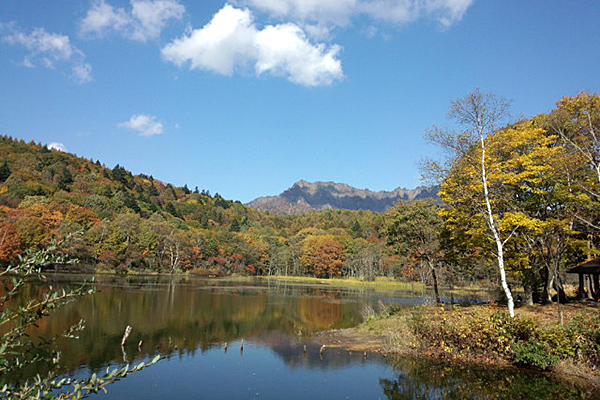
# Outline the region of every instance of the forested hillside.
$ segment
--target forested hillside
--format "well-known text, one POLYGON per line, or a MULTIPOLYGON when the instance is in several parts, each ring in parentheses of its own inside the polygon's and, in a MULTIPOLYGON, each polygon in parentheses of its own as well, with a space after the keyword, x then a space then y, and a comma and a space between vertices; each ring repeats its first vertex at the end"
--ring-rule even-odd
POLYGON ((101 269, 123 271, 192 271, 209 274, 314 274, 318 276, 361 275, 389 274, 398 273, 397 257, 392 255, 379 236, 384 215, 374 213, 331 210, 290 217, 272 216, 196 187, 175 187, 143 174, 134 176, 119 164, 109 169, 98 161, 89 160, 32 142, 27 143, 4 136, 0 138, 0 263, 5 264, 12 262, 27 249, 37 249, 48 245, 52 239, 61 240, 65 251, 80 261, 82 265, 101 269), (305 264, 309 258, 332 257, 338 261, 325 268, 325 261, 315 266, 305 264), (368 268, 356 261, 357 254, 369 254, 368 268))

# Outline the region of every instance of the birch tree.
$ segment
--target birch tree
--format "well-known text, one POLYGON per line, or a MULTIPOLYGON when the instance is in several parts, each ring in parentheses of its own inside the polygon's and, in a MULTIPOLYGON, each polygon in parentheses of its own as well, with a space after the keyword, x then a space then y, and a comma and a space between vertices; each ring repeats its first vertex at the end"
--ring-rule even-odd
POLYGON ((505 265, 505 245, 512 235, 503 236, 498 224, 489 187, 488 172, 490 160, 486 153, 486 138, 493 133, 499 125, 508 118, 509 102, 490 93, 483 93, 477 88, 465 96, 452 101, 448 114, 448 118, 463 126, 463 130, 456 131, 437 128, 433 128, 425 134, 426 139, 440 146, 445 154, 445 162, 427 162, 424 166, 427 173, 438 180, 443 179, 457 161, 461 160, 467 163, 471 170, 481 184, 481 195, 483 199, 483 208, 478 214, 484 218, 489 233, 496 247, 496 257, 501 286, 507 300, 509 316, 514 317, 514 303, 511 291, 507 283, 505 265), (473 147, 478 147, 480 151, 474 152, 473 147))

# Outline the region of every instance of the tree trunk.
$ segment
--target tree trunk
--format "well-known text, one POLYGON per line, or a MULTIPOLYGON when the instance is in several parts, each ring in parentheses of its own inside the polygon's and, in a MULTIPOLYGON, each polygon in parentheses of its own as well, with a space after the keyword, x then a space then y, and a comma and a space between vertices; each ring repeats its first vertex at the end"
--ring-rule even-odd
POLYGON ((591 275, 587 275, 585 278, 586 288, 586 298, 589 299, 594 299, 594 294, 591 281, 591 275))
POLYGON ((562 280, 558 274, 558 272, 555 277, 554 284, 555 289, 557 292, 557 301, 561 303, 566 303, 567 299, 562 282, 562 280))
POLYGON ((524 283, 524 298, 523 300, 525 305, 533 305, 534 301, 533 300, 533 290, 532 286, 530 282, 526 282, 528 283, 524 283))
POLYGON ((543 286, 541 300, 541 304, 546 304, 552 301, 551 290, 553 283, 553 277, 547 265, 540 272, 541 278, 542 276, 543 286))
POLYGON ((441 303, 438 286, 437 276, 436 274, 436 270, 433 264, 429 263, 432 275, 433 282, 435 295, 436 297, 436 301, 439 305, 441 303))
POLYGON ((480 132, 480 138, 482 150, 481 166, 482 168, 482 180, 484 192, 484 196, 487 210, 487 220, 489 228, 492 232, 497 249, 497 258, 500 277, 502 287, 507 300, 508 311, 511 318, 514 317, 514 303, 511 291, 507 284, 504 261, 503 243, 500 237, 499 231, 496 226, 491 206, 487 181, 485 162, 485 147, 484 136, 480 132))
POLYGON ((566 299, 562 285, 562 284, 558 270, 558 264, 557 259, 554 264, 554 279, 555 287, 557 294, 557 307, 559 322, 560 326, 564 325, 564 317, 562 304, 566 299))
POLYGON ((584 277, 582 273, 578 274, 579 279, 578 286, 577 299, 582 300, 585 296, 584 281, 584 277))
POLYGON ((534 286, 535 284, 534 279, 534 275, 532 269, 526 269, 524 276, 523 284, 524 292, 524 305, 533 305, 534 301, 533 297, 534 286))

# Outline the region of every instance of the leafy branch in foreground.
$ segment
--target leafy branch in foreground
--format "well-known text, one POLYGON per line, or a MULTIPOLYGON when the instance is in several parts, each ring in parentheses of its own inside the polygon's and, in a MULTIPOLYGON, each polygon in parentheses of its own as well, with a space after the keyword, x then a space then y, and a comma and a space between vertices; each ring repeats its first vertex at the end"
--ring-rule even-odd
POLYGON ((141 363, 131 368, 127 365, 121 368, 109 369, 100 378, 95 374, 86 379, 57 379, 60 354, 52 345, 61 337, 77 339, 77 333, 84 328, 84 321, 80 320, 60 334, 50 338, 37 338, 32 340, 29 333, 31 329, 37 327, 40 320, 66 304, 71 302, 82 296, 95 293, 97 289, 89 283, 85 283, 74 289, 56 289, 50 286, 48 291, 40 297, 32 298, 19 305, 18 297, 31 278, 46 279, 41 271, 43 267, 59 263, 63 264, 74 262, 55 254, 56 247, 52 246, 40 251, 29 251, 20 257, 17 263, 0 272, 0 398, 21 399, 53 398, 58 399, 79 399, 101 390, 106 391, 105 386, 158 361, 161 356, 156 356, 149 364, 141 363), (26 376, 25 368, 34 364, 43 365, 49 370, 43 377, 39 374, 24 381, 16 377, 26 376))
POLYGON ((59 380, 50 374, 43 378, 39 375, 36 375, 31 382, 26 382, 22 384, 11 386, 5 383, 0 392, 1 398, 22 399, 81 399, 100 391, 106 392, 106 386, 115 382, 160 360, 160 355, 157 355, 148 363, 141 362, 137 365, 131 368, 128 364, 120 368, 111 369, 107 368, 106 372, 103 376, 99 377, 94 373, 91 377, 84 379, 72 379, 64 378, 59 380))

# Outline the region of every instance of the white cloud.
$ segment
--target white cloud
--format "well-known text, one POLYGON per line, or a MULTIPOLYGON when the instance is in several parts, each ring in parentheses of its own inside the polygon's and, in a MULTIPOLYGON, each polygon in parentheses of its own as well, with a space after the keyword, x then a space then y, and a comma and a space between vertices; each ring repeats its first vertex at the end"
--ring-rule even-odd
POLYGON ((426 6, 427 12, 432 15, 443 25, 447 27, 461 20, 466 11, 475 0, 429 0, 426 6))
POLYGON ((82 63, 75 64, 72 68, 72 75, 74 80, 79 84, 83 84, 91 81, 92 79, 91 70, 92 72, 92 66, 88 63, 82 63))
POLYGON ((34 68, 38 65, 42 65, 50 69, 55 69, 57 63, 66 62, 72 64, 72 75, 75 81, 80 84, 86 83, 92 80, 91 72, 92 68, 90 64, 85 62, 85 54, 80 50, 72 45, 68 36, 55 33, 48 32, 43 28, 36 28, 30 33, 26 33, 20 30, 16 23, 11 23, 7 24, 0 24, 0 32, 3 32, 2 41, 11 45, 24 47, 28 52, 24 57, 21 65, 28 68, 34 68))
POLYGON ((461 20, 465 12, 474 0, 237 0, 238 4, 250 6, 279 18, 286 18, 296 21, 311 21, 326 25, 344 26, 353 18, 360 15, 365 15, 374 20, 384 21, 394 23, 407 23, 424 17, 433 19, 445 27, 449 26, 461 20))
POLYGON ((80 22, 80 30, 83 34, 87 34, 91 33, 99 35, 110 29, 119 30, 130 24, 130 17, 124 9, 120 8, 115 8, 101 0, 96 0, 93 4, 92 8, 87 12, 86 17, 80 22))
POLYGON ((55 142, 53 142, 49 144, 46 146, 50 149, 53 149, 59 151, 66 152, 68 151, 66 147, 63 143, 55 142))
POLYGON ((162 51, 163 58, 179 66, 189 63, 191 69, 199 69, 208 70, 225 75, 231 75, 236 70, 252 64, 257 74, 269 73, 278 76, 284 76, 292 82, 307 86, 325 85, 343 77, 341 63, 337 56, 340 50, 339 46, 328 46, 322 43, 315 45, 311 44, 300 27, 291 23, 265 27, 260 31, 254 22, 252 12, 247 9, 242 10, 226 4, 220 11, 216 13, 210 22, 202 28, 193 30, 165 46, 162 51))
POLYGON ((52 68, 57 61, 70 59, 74 53, 78 51, 71 44, 68 36, 48 32, 43 28, 36 28, 29 34, 20 31, 14 23, 9 26, 9 33, 3 36, 3 40, 7 43, 13 45, 21 45, 30 51, 25 63, 30 67, 33 65, 32 58, 39 55, 43 60, 47 67, 52 68))
POLYGON ((158 38, 169 19, 181 19, 185 11, 185 7, 176 0, 130 0, 131 9, 127 12, 124 8, 114 7, 103 0, 95 0, 85 17, 80 23, 80 32, 84 35, 90 35, 101 36, 110 31, 117 31, 132 40, 145 41, 158 38))
POLYGON ((155 116, 148 115, 142 114, 132 115, 129 121, 118 124, 118 127, 130 129, 138 132, 142 136, 150 136, 163 134, 163 125, 161 122, 157 122, 155 116))
POLYGON ((341 62, 336 58, 341 48, 335 45, 327 47, 323 44, 313 45, 308 42, 304 33, 301 28, 293 24, 282 24, 284 25, 269 26, 255 34, 258 51, 258 55, 255 67, 259 74, 267 72, 280 76, 287 76, 290 81, 306 86, 329 85, 342 76, 341 62))
POLYGON ((136 40, 144 41, 150 38, 157 38, 169 19, 181 19, 185 11, 185 7, 174 0, 132 0, 131 3, 134 20, 132 38, 136 40))
POLYGON ((253 23, 251 11, 247 10, 241 10, 225 5, 213 18, 207 25, 200 29, 196 29, 178 39, 174 40, 163 48, 161 52, 164 59, 180 66, 189 61, 191 69, 202 69, 209 70, 226 75, 232 75, 236 64, 241 64, 256 56, 257 50, 254 43, 257 30, 253 23))

